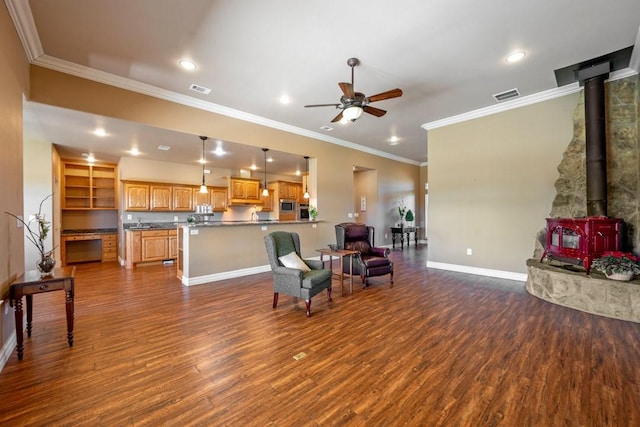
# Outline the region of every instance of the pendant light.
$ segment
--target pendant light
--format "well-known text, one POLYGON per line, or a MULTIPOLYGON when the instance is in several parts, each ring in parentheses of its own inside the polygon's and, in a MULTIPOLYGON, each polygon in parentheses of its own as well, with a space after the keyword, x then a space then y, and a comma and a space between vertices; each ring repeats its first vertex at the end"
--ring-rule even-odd
POLYGON ((199 136, 202 141, 202 184, 200 188, 200 193, 203 194, 209 193, 207 187, 205 183, 205 142, 208 138, 205 136, 199 136))
POLYGON ((306 176, 305 191, 303 197, 303 198, 308 200, 310 197, 310 195, 308 191, 309 169, 309 156, 304 156, 304 157, 306 161, 306 176))
POLYGON ((264 153, 264 187, 262 193, 263 196, 268 196, 269 194, 267 187, 267 154, 266 154, 269 149, 267 148, 261 148, 264 153))

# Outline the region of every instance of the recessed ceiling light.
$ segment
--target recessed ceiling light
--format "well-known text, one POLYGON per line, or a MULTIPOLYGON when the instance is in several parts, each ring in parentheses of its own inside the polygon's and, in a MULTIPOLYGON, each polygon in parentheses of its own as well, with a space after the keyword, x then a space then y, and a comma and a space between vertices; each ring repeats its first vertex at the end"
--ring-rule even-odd
POLYGON ((94 158, 93 154, 88 154, 87 159, 88 162, 90 163, 94 163, 95 161, 95 156, 94 158))
POLYGON ((257 166, 254 164, 253 163, 250 167, 250 169, 255 171, 256 169, 257 171, 257 166))
POLYGON ((140 154, 139 150, 138 149, 134 147, 135 148, 132 148, 129 152, 131 155, 136 156, 140 154))
POLYGON ((217 156, 223 156, 227 153, 221 148, 223 147, 219 146, 212 152, 217 156))
POLYGON ((107 135, 106 131, 105 130, 101 128, 96 128, 93 133, 98 136, 103 137, 107 135))
POLYGON ((178 62, 181 67, 186 70, 191 71, 196 69, 197 67, 197 65, 193 62, 189 60, 183 59, 178 62))
POLYGON ((522 51, 517 51, 519 52, 514 52, 507 56, 505 60, 509 63, 515 63, 523 59, 526 55, 526 53, 522 51))
POLYGON ((291 103, 291 100, 289 96, 285 94, 283 94, 279 99, 280 103, 286 105, 291 103))
POLYGON ((323 126, 321 126, 320 129, 326 131, 332 131, 333 129, 332 127, 325 125, 323 126))
POLYGON ((158 148, 158 150, 167 151, 171 149, 171 147, 166 145, 160 145, 156 148, 158 148))
POLYGON ((394 135, 395 136, 391 136, 388 141, 389 141, 390 145, 398 145, 399 143, 399 139, 398 137, 394 135))

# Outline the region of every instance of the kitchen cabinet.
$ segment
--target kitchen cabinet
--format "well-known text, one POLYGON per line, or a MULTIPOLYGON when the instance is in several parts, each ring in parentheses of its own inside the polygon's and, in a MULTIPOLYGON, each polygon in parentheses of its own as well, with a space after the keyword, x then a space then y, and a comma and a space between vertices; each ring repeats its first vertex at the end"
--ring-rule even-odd
POLYGON ((176 211, 194 211, 194 205, 192 196, 193 192, 193 187, 185 186, 172 186, 171 189, 172 194, 172 199, 171 210, 176 211))
POLYGON ((268 196, 261 195, 261 199, 263 203, 261 212, 270 212, 274 211, 275 207, 274 198, 275 191, 273 189, 269 189, 268 192, 268 196))
POLYGON ((253 204, 261 204, 262 202, 260 198, 260 187, 261 181, 257 179, 245 178, 239 178, 231 177, 229 181, 230 200, 230 204, 248 205, 253 204))
POLYGON ((172 203, 172 190, 170 186, 160 185, 149 185, 150 201, 150 211, 170 211, 172 203))
POLYGON ((139 263, 156 262, 177 258, 177 231, 173 229, 158 230, 126 231, 126 248, 125 246, 126 259, 125 268, 130 269, 139 263))
POLYGON ((204 194, 199 192, 199 187, 193 189, 193 200, 194 210, 196 206, 206 204, 211 206, 213 212, 222 212, 227 210, 228 191, 226 187, 208 187, 208 193, 204 194))
POLYGON ((92 165, 75 163, 63 161, 62 209, 67 210, 112 210, 117 209, 116 192, 116 187, 117 167, 114 165, 92 165))
POLYGON ((125 211, 186 211, 190 212, 194 211, 193 186, 185 186, 160 183, 130 182, 124 183, 125 211))
POLYGON ((275 190, 275 198, 279 200, 279 199, 283 199, 294 200, 298 202, 304 201, 303 196, 303 190, 302 183, 297 182, 281 181, 276 181, 269 184, 269 188, 275 190))
POLYGON ((131 211, 148 211, 150 207, 149 186, 148 184, 136 183, 125 183, 124 187, 125 205, 124 210, 131 211))

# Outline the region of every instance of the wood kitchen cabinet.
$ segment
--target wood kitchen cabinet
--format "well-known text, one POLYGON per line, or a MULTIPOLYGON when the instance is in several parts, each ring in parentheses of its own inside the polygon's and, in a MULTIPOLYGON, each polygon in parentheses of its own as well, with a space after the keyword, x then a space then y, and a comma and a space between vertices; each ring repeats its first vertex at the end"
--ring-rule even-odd
POLYGON ((148 184, 136 183, 125 183, 124 188, 125 205, 124 210, 131 211, 148 211, 150 207, 149 186, 148 184))
POLYGON ((275 195, 276 199, 285 199, 298 201, 298 202, 303 200, 303 190, 302 183, 297 182, 281 181, 277 181, 269 183, 269 188, 275 190, 275 195))
POLYGON ((257 179, 245 178, 238 178, 232 177, 230 180, 229 191, 230 189, 230 200, 231 204, 261 204, 260 195, 260 187, 261 181, 257 179))
POLYGON ((171 207, 173 211, 194 211, 194 205, 192 195, 193 187, 185 186, 172 186, 172 205, 171 207))
POLYGON ((261 199, 263 203, 261 212, 270 212, 274 211, 275 207, 274 198, 275 191, 273 189, 269 189, 268 192, 268 196, 261 195, 261 199))
POLYGON ((170 186, 160 185, 149 185, 150 201, 150 211, 170 211, 172 206, 172 189, 170 186))
POLYGON ((125 249, 126 255, 126 260, 125 267, 129 269, 133 268, 136 264, 162 261, 177 258, 177 231, 173 229, 169 230, 165 229, 161 230, 126 231, 126 245, 125 249))
POLYGON ((116 190, 117 167, 114 165, 95 165, 81 164, 63 161, 62 209, 67 210, 110 210, 117 209, 116 190))
POLYGON ((208 187, 208 193, 204 194, 199 192, 199 187, 193 189, 193 207, 206 204, 211 206, 213 212, 222 212, 227 210, 228 191, 226 187, 208 187))

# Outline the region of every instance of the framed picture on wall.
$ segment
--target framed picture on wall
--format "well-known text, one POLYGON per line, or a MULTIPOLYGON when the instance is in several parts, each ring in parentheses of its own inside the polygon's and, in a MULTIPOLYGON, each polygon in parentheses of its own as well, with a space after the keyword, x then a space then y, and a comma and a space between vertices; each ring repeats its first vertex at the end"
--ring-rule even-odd
POLYGON ((361 205, 360 210, 361 212, 365 212, 366 210, 366 196, 361 196, 361 205))

